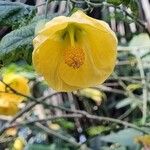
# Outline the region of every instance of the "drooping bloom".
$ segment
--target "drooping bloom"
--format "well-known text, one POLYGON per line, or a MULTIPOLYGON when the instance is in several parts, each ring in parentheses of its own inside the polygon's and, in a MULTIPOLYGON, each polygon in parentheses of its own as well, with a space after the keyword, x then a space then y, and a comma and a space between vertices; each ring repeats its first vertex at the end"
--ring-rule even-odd
POLYGON ((7 84, 8 85, 13 89, 19 93, 21 94, 28 95, 29 95, 29 89, 28 80, 24 77, 16 74, 12 74, 12 73, 10 74, 5 74, 3 77, 3 82, 0 82, 0 114, 5 115, 14 115, 18 110, 18 105, 23 101, 24 97, 16 94, 8 87, 5 85, 7 84))
POLYGON ((94 86, 103 83, 108 77, 112 72, 115 65, 117 44, 117 39, 114 33, 110 28, 107 23, 103 21, 97 20, 93 18, 89 17, 81 11, 77 11, 69 17, 61 16, 57 17, 46 23, 44 27, 40 30, 36 36, 33 41, 34 47, 33 56, 33 64, 36 70, 39 74, 43 75, 45 79, 52 88, 58 91, 71 91, 83 88, 94 86))

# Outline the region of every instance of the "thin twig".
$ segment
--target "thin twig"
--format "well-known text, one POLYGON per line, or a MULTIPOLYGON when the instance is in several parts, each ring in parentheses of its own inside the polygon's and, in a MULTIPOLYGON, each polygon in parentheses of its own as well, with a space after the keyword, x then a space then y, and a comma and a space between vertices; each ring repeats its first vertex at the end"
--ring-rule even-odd
POLYGON ((46 4, 46 2, 42 3, 34 6, 36 7, 37 7, 37 8, 46 4))
POLYGON ((145 124, 146 123, 147 115, 147 107, 148 97, 147 99, 148 95, 147 86, 145 72, 144 74, 144 69, 142 61, 139 55, 137 53, 136 57, 138 64, 140 74, 143 86, 143 107, 142 114, 143 112, 142 120, 142 124, 145 124))
POLYGON ((131 52, 131 50, 135 50, 135 52, 138 48, 140 51, 145 51, 146 49, 146 52, 148 48, 150 51, 150 46, 146 45, 142 45, 140 46, 119 46, 117 47, 117 51, 121 51, 126 52, 124 51, 129 52, 131 52))
POLYGON ((132 108, 129 108, 127 111, 120 116, 119 116, 118 120, 119 119, 121 120, 127 117, 133 110, 132 108))
POLYGON ((48 0, 46 1, 45 10, 45 19, 47 19, 48 9, 48 5, 50 1, 48 0))
POLYGON ((119 94, 127 96, 127 93, 125 91, 113 88, 103 85, 98 85, 100 86, 94 87, 92 88, 97 89, 107 92, 110 92, 119 94))
POLYGON ((38 128, 39 128, 46 132, 47 133, 61 139, 77 147, 78 147, 82 144, 77 143, 73 138, 67 137, 63 135, 58 133, 59 132, 54 132, 56 131, 52 130, 49 128, 45 126, 38 122, 35 124, 38 128))
MULTIPOLYGON (((78 117, 76 118, 84 117, 86 118, 95 120, 100 121, 106 121, 115 123, 123 125, 127 127, 130 127, 140 131, 148 134, 150 132, 148 132, 133 124, 128 122, 117 119, 112 118, 108 117, 104 117, 92 115, 88 113, 85 111, 76 110, 72 110, 67 108, 62 107, 49 104, 50 105, 46 104, 46 102, 45 105, 47 105, 47 106, 55 108, 64 110, 68 112, 74 113, 76 114, 73 114, 69 115, 68 114, 68 118, 73 118, 73 115, 74 115, 74 118, 78 117), (80 114, 79 116, 77 115, 80 114), (80 116, 81 115, 83 116, 80 116)), ((39 120, 40 121, 42 122, 53 119, 57 119, 61 117, 61 116, 53 116, 55 117, 51 117, 39 120)), ((35 122, 38 122, 38 120, 33 120, 35 121, 31 121, 24 123, 27 124, 31 124, 35 122)), ((11 127, 16 125, 11 125, 13 126, 6 126, 5 129, 6 131, 6 129, 11 127)), ((64 115, 65 116, 62 115, 62 117, 67 118, 67 115, 66 116, 64 115)), ((18 126, 19 126, 19 124, 15 124, 18 126)))
POLYGON ((66 119, 70 118, 74 118, 72 119, 76 118, 80 118, 83 116, 80 114, 65 114, 65 115, 51 116, 48 117, 43 119, 35 119, 30 121, 26 121, 19 123, 12 124, 8 126, 7 125, 7 130, 9 128, 21 126, 29 125, 33 124, 37 122, 44 123, 51 120, 54 120, 62 118, 68 118, 66 119))
POLYGON ((31 100, 32 101, 34 102, 32 102, 28 105, 22 110, 15 115, 13 119, 6 123, 0 130, 0 134, 4 133, 4 132, 7 127, 8 126, 14 122, 25 113, 32 109, 35 105, 39 103, 44 101, 45 100, 54 96, 54 95, 61 94, 61 91, 60 93, 58 92, 51 94, 45 97, 42 97, 38 99, 35 98, 27 95, 25 95, 17 91, 3 81, 2 80, 0 81, 6 85, 6 87, 7 87, 13 92, 18 95, 22 96, 31 100))
POLYGON ((119 83, 120 84, 125 91, 126 91, 127 95, 133 98, 135 98, 135 95, 129 90, 128 90, 126 85, 118 76, 114 71, 113 76, 116 80, 117 78, 119 83))

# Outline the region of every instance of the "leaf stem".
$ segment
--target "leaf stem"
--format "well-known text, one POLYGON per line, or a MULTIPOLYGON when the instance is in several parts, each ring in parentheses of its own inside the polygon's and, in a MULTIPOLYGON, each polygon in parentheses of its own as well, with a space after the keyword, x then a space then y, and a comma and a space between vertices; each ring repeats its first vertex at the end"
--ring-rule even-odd
MULTIPOLYGON (((142 114, 143 112, 142 120, 142 124, 145 124, 146 123, 147 115, 147 106, 148 98, 147 100, 148 95, 147 86, 146 78, 143 65, 142 61, 139 55, 138 54, 137 52, 136 58, 138 63, 138 65, 140 74, 143 86, 143 105, 142 114)), ((138 49, 136 50, 138 51, 138 49)))

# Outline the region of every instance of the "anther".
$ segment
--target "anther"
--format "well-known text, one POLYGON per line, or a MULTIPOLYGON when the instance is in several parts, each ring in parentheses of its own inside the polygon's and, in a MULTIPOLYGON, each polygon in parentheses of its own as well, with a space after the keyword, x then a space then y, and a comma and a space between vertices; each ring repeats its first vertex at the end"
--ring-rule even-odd
POLYGON ((75 47, 71 47, 71 48, 66 49, 64 53, 64 60, 67 65, 75 69, 81 68, 79 67, 83 65, 85 60, 85 56, 84 52, 82 48, 75 47))

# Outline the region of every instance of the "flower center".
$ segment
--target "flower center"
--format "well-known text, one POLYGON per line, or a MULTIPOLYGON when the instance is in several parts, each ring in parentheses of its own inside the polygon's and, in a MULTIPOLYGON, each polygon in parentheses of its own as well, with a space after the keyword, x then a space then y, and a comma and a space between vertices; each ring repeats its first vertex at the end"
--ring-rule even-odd
POLYGON ((77 69, 84 64, 85 59, 85 55, 83 49, 81 48, 76 47, 72 47, 67 49, 66 49, 64 53, 64 60, 67 65, 75 69, 77 69))

